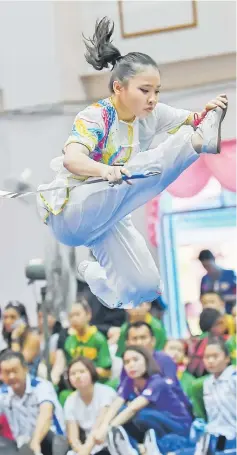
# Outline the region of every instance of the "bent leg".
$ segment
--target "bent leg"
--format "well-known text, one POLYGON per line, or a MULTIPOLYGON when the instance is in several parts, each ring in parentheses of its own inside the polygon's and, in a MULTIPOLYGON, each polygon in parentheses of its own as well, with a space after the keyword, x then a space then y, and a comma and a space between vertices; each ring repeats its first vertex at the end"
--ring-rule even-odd
POLYGON ((112 308, 118 306, 122 301, 122 306, 136 306, 145 301, 152 301, 160 294, 161 288, 161 281, 157 268, 144 239, 134 226, 130 217, 126 217, 125 219, 119 222, 92 245, 92 251, 98 262, 92 262, 88 267, 88 273, 85 273, 85 278, 92 292, 99 298, 112 308))
POLYGON ((72 190, 70 194, 70 199, 68 203, 61 214, 56 216, 51 215, 49 219, 49 224, 52 228, 56 237, 61 242, 73 246, 85 245, 90 247, 115 225, 127 215, 153 198, 160 193, 174 181, 188 167, 197 160, 199 156, 192 147, 191 138, 193 131, 191 127, 183 126, 178 132, 154 149, 139 153, 127 164, 127 168, 133 173, 140 173, 156 171, 161 171, 159 175, 135 181, 131 187, 125 183, 112 187, 105 182, 79 186, 72 190))

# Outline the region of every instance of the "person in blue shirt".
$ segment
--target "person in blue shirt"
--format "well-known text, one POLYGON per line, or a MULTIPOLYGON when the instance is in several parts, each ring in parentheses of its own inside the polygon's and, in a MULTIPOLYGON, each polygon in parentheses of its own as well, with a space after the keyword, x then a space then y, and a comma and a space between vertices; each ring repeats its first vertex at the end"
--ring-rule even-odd
POLYGON ((208 273, 202 277, 201 284, 201 295, 208 292, 212 291, 216 292, 220 294, 225 303, 225 308, 227 313, 231 314, 232 307, 235 303, 236 299, 236 275, 233 270, 223 269, 216 264, 214 254, 209 250, 202 250, 200 253, 198 258, 206 271, 208 273))
POLYGON ((138 455, 140 451, 138 445, 144 444, 147 455, 158 455, 169 452, 171 447, 175 449, 187 445, 192 420, 192 415, 186 404, 186 395, 177 394, 176 384, 169 378, 163 376, 152 354, 146 348, 139 346, 128 346, 125 351, 123 358, 123 363, 125 371, 125 376, 118 390, 118 396, 108 408, 101 425, 94 434, 96 442, 101 443, 107 436, 110 453, 116 455, 138 455))

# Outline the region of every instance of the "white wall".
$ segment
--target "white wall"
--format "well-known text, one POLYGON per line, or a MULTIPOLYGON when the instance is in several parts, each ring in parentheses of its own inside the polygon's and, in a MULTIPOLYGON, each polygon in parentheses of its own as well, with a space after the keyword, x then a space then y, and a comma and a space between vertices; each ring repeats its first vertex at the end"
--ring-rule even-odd
MULTIPOLYGON (((66 100, 72 101, 85 99, 85 94, 79 76, 91 73, 95 70, 86 63, 84 56, 84 47, 82 39, 82 31, 87 36, 92 35, 96 19, 108 15, 115 23, 115 29, 114 42, 123 54, 132 51, 141 51, 149 54, 159 63, 165 63, 180 60, 232 52, 236 50, 235 39, 235 9, 236 5, 234 1, 197 1, 198 19, 198 24, 196 28, 157 34, 128 39, 123 39, 120 34, 118 1, 87 1, 0 1, 0 88, 3 92, 4 108, 8 110, 31 106, 57 103, 66 100)), ((131 2, 137 13, 130 19, 138 22, 140 0, 131 2)), ((179 9, 186 1, 168 1, 170 7, 179 9)), ((151 3, 146 0, 146 4, 151 3)))
POLYGON ((53 2, 25 1, 16 1, 10 2, 0 2, 0 87, 3 91, 4 105, 6 109, 17 109, 26 106, 31 106, 39 104, 50 104, 60 101, 60 82, 58 76, 59 63, 55 54, 56 49, 54 19, 54 6, 53 2))
MULTIPOLYGON (((119 22, 118 3, 115 1, 102 1, 98 0, 94 2, 86 1, 77 2, 80 18, 83 24, 83 31, 86 36, 93 33, 95 20, 106 15, 114 21, 116 26, 114 37, 114 43, 119 49, 123 55, 132 51, 138 51, 147 53, 159 63, 165 63, 232 52, 236 51, 236 5, 235 1, 204 1, 202 0, 197 2, 198 26, 194 28, 125 39, 121 37, 119 22)), ((139 12, 139 8, 140 0, 132 2, 134 11, 137 11, 137 19, 136 14, 130 19, 133 21, 140 21, 139 12)), ((170 8, 175 8, 179 9, 180 5, 187 1, 168 1, 170 8)), ((80 69, 85 75, 94 70, 84 62, 83 68, 80 69)), ((147 4, 152 2, 145 1, 147 4)))
POLYGON ((54 12, 56 36, 57 48, 57 58, 60 64, 61 96, 61 100, 69 101, 78 100, 82 101, 85 97, 83 86, 80 80, 79 76, 84 58, 84 45, 82 39, 83 23, 80 17, 80 1, 56 1, 54 4, 54 12))

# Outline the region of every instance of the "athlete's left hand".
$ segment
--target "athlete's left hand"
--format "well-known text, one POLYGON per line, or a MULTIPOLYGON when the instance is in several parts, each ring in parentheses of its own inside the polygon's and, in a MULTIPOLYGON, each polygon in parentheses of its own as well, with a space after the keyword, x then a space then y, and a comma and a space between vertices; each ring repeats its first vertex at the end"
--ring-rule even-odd
POLYGON ((226 95, 227 94, 219 94, 215 99, 211 100, 206 104, 205 109, 207 111, 214 109, 218 106, 219 107, 223 109, 226 109, 228 104, 228 99, 226 95))

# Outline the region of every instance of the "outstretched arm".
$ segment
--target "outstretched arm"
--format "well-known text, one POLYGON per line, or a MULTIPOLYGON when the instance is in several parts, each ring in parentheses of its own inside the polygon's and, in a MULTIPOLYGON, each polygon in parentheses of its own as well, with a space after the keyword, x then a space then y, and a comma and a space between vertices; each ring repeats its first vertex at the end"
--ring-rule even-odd
POLYGON ((112 426, 119 426, 124 424, 134 417, 140 410, 146 407, 149 403, 149 402, 145 397, 141 396, 135 398, 132 402, 128 403, 128 404, 127 408, 123 410, 112 420, 111 425, 112 426))
POLYGON ((227 98, 225 94, 220 94, 222 95, 218 95, 215 99, 209 101, 206 105, 204 110, 198 113, 191 113, 185 123, 186 125, 190 125, 194 127, 194 128, 197 127, 200 122, 206 115, 208 111, 214 109, 218 106, 225 110, 226 107, 228 102, 227 98))
POLYGON ((98 444, 102 443, 106 438, 108 432, 111 426, 116 426, 123 425, 135 416, 137 412, 147 406, 149 402, 145 397, 139 396, 130 403, 129 403, 125 409, 118 413, 119 409, 121 408, 121 404, 125 401, 119 397, 112 404, 110 408, 109 407, 106 416, 105 414, 104 420, 102 424, 94 434, 95 439, 98 444))
POLYGON ((109 425, 110 423, 115 417, 118 413, 120 409, 124 404, 125 400, 121 397, 117 397, 107 409, 100 426, 93 432, 96 443, 99 444, 103 443, 106 438, 109 429, 109 425))
POLYGON ((193 127, 193 128, 197 128, 198 125, 205 116, 209 110, 215 109, 218 106, 225 109, 228 101, 226 95, 222 94, 207 103, 204 108, 202 112, 193 112, 186 110, 172 107, 162 103, 158 103, 155 109, 153 120, 155 124, 151 124, 151 131, 154 127, 155 134, 167 133, 172 134, 176 133, 182 125, 189 125, 193 127))

